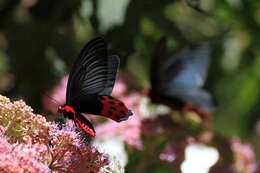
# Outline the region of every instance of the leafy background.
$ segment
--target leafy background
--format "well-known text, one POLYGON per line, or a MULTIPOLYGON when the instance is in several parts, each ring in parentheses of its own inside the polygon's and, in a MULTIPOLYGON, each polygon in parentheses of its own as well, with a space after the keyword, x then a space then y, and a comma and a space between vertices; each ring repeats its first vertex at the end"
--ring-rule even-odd
MULTIPOLYGON (((122 70, 130 72, 138 79, 137 85, 141 88, 149 88, 149 66, 154 46, 161 36, 167 36, 170 41, 170 46, 172 50, 193 42, 204 41, 211 41, 213 50, 212 60, 206 86, 215 98, 217 103, 217 110, 212 116, 213 128, 219 133, 227 137, 238 136, 244 141, 250 141, 255 147, 256 153, 260 152, 260 143, 259 139, 260 129, 259 113, 260 109, 259 93, 260 76, 260 1, 256 0, 154 0, 147 1, 133 0, 59 0, 55 1, 49 0, 1 0, 0 5, 0 92, 12 98, 22 98, 38 112, 42 112, 42 97, 45 91, 56 85, 61 77, 68 73, 72 63, 80 49, 87 41, 95 36, 103 36, 109 44, 110 51, 120 55, 122 70)), ((163 172, 167 170, 167 166, 158 171, 163 172)))

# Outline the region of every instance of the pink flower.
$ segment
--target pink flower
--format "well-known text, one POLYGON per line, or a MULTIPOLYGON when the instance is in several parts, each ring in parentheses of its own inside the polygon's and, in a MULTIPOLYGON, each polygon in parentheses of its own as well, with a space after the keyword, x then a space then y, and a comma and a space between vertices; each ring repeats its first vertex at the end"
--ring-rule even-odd
POLYGON ((126 121, 118 123, 110 120, 103 124, 101 124, 96 127, 97 137, 103 139, 112 138, 110 137, 118 136, 122 138, 125 142, 125 143, 138 149, 142 149, 143 145, 141 139, 141 119, 139 115, 139 107, 140 95, 136 93, 133 93, 129 95, 124 97, 119 98, 127 105, 127 107, 133 111, 134 116, 133 116, 126 121))
POLYGON ((257 166, 255 153, 253 150, 252 146, 248 144, 242 144, 238 138, 236 138, 231 141, 231 148, 234 154, 235 164, 236 169, 239 171, 247 173, 253 173, 257 170, 257 166))
POLYGON ((49 124, 43 116, 33 114, 32 109, 32 108, 26 105, 24 101, 20 100, 12 103, 9 99, 0 95, 0 125, 4 127, 5 129, 5 133, 9 138, 10 141, 15 142, 27 142, 32 140, 32 138, 34 142, 40 142, 46 143, 48 140, 48 132, 49 124))
MULTIPOLYGON (((1 133, 0 142, 0 172, 13 173, 21 173, 25 172, 36 173, 48 173, 51 171, 48 166, 42 162, 41 161, 39 156, 41 152, 38 147, 38 145, 33 146, 35 145, 15 144, 10 144, 5 137, 1 133)), ((45 148, 45 153, 46 151, 46 145, 45 148)))
POLYGON ((97 126, 96 130, 97 134, 97 137, 103 139, 107 139, 112 137, 117 136, 121 137, 127 144, 134 147, 138 149, 142 149, 143 146, 141 141, 140 138, 140 133, 141 135, 140 128, 140 120, 138 117, 134 116, 135 117, 132 117, 128 120, 119 124, 113 121, 109 120, 108 122, 97 126))
POLYGON ((114 85, 113 92, 113 96, 117 97, 121 97, 126 94, 127 88, 127 87, 121 76, 119 76, 116 81, 114 85))
POLYGON ((56 173, 72 173, 99 172, 103 168, 109 168, 110 162, 106 154, 100 152, 94 147, 83 140, 75 125, 72 121, 67 121, 66 124, 61 127, 52 122, 48 122, 42 115, 35 115, 30 107, 26 105, 22 100, 11 103, 9 99, 0 95, 0 172, 13 173, 22 173, 26 172, 35 173, 47 173, 51 172, 56 173))
POLYGON ((175 143, 169 143, 171 144, 167 144, 165 148, 161 154, 160 155, 160 159, 165 161, 172 162, 176 159, 176 156, 177 158, 179 154, 180 155, 184 153, 184 147, 180 145, 178 145, 175 143))
POLYGON ((50 137, 50 146, 48 150, 49 152, 49 160, 48 164, 52 171, 61 172, 66 172, 85 173, 86 171, 93 172, 98 172, 102 167, 107 166, 109 162, 106 155, 100 152, 95 148, 89 144, 85 143, 78 132, 76 132, 76 127, 74 123, 69 119, 64 126, 60 129, 56 124, 52 124, 49 131, 50 137))
POLYGON ((172 133, 173 131, 175 132, 181 128, 180 125, 173 121, 173 119, 169 116, 165 115, 167 116, 156 116, 158 117, 144 119, 142 122, 142 133, 148 135, 160 135, 172 133))

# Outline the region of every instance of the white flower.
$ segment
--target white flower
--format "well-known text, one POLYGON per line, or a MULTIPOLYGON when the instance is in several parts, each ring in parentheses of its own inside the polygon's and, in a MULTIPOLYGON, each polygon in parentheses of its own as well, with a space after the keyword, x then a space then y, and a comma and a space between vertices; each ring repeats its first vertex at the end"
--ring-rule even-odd
POLYGON ((208 173, 211 167, 218 161, 219 157, 219 153, 214 147, 210 147, 203 144, 197 144, 192 144, 187 146, 185 150, 185 159, 183 163, 181 165, 181 169, 182 173, 208 173))
POLYGON ((126 165, 128 161, 128 157, 127 152, 126 152, 124 143, 122 139, 118 137, 114 137, 114 138, 107 139, 105 140, 101 140, 95 139, 95 142, 94 140, 93 145, 97 147, 100 150, 98 151, 103 151, 103 152, 108 154, 109 156, 109 160, 113 161, 112 165, 109 165, 109 167, 113 169, 116 172, 124 173, 124 168, 126 165))
POLYGON ((160 104, 152 104, 151 99, 148 97, 142 97, 140 103, 140 109, 139 107, 140 115, 144 118, 153 118, 157 116, 157 115, 161 115, 168 114, 172 111, 171 110, 168 106, 160 104))

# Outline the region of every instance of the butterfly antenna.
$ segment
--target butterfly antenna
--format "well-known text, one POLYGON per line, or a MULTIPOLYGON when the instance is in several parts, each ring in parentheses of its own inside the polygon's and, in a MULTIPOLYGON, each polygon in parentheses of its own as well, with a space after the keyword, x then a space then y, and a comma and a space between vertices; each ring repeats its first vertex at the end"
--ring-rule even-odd
POLYGON ((51 101, 57 105, 60 105, 59 102, 47 94, 45 93, 42 94, 44 95, 50 99, 51 101))

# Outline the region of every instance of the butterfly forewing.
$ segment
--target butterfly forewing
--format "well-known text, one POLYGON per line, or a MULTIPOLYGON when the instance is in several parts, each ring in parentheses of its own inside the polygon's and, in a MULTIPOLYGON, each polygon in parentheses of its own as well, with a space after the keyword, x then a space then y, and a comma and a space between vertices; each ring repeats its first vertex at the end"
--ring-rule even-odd
POLYGON ((207 74, 209 62, 209 56, 210 52, 209 47, 206 43, 202 43, 197 45, 185 48, 181 50, 176 54, 172 57, 169 58, 167 62, 166 61, 163 67, 162 65, 162 70, 164 74, 171 74, 162 76, 162 82, 165 86, 163 87, 180 88, 184 88, 182 87, 189 88, 199 88, 203 86, 204 85, 207 74))
POLYGON ((107 77, 104 89, 98 94, 103 95, 110 95, 112 92, 116 77, 116 75, 119 65, 120 61, 118 56, 114 55, 112 55, 108 57, 108 62, 107 73, 107 77))
POLYGON ((67 104, 70 104, 80 96, 90 94, 99 94, 105 89, 109 72, 108 65, 109 64, 107 56, 107 46, 105 42, 102 38, 96 38, 88 43, 82 50, 78 58, 75 62, 73 66, 72 70, 70 74, 67 89, 67 95, 66 93, 67 104))
POLYGON ((192 103, 192 105, 201 108, 206 111, 212 111, 214 107, 211 96, 208 92, 200 88, 204 85, 207 75, 210 57, 210 48, 208 43, 200 43, 196 45, 188 46, 178 51, 172 56, 168 56, 169 53, 167 49, 166 40, 162 38, 155 49, 153 57, 151 68, 151 79, 152 89, 150 94, 152 99, 156 102, 159 102, 171 105, 177 105, 181 107, 188 103, 192 103))

